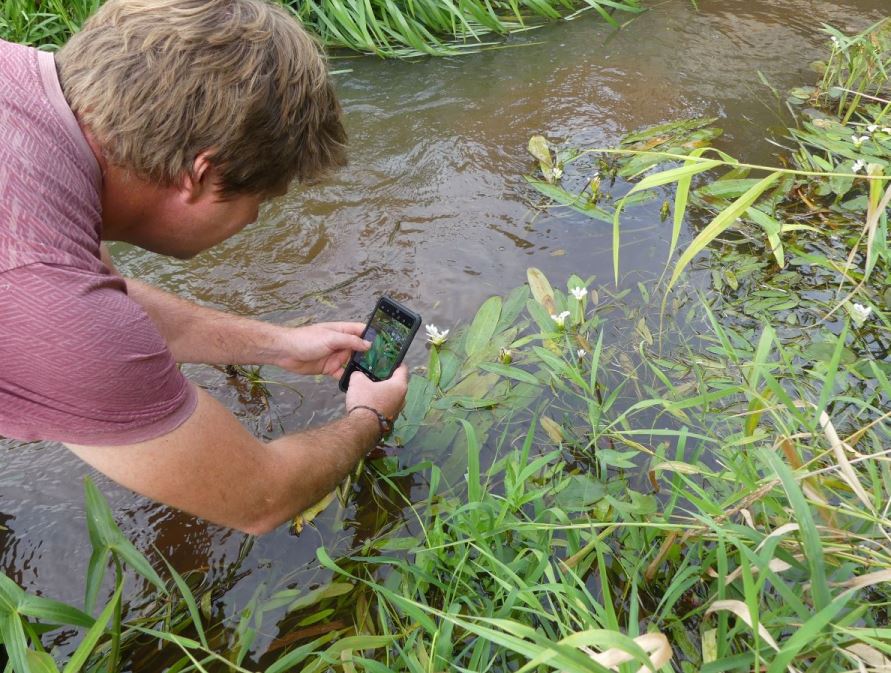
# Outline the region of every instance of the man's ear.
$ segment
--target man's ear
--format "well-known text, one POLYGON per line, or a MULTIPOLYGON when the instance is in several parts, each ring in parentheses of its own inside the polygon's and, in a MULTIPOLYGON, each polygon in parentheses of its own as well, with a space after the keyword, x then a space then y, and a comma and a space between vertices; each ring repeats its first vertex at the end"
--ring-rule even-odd
POLYGON ((187 203, 194 203, 213 191, 215 186, 213 178, 214 170, 212 159, 212 154, 210 150, 204 150, 195 157, 191 170, 184 175, 180 185, 180 194, 187 203))

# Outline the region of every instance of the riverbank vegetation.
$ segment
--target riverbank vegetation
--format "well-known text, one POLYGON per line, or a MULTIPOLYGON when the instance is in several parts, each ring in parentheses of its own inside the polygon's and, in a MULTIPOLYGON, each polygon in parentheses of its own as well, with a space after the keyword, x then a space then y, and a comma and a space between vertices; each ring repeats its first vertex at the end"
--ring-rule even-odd
MULTIPOLYGON (((279 0, 283 5, 329 48, 344 49, 385 57, 414 57, 424 55, 453 55, 492 46, 491 39, 527 30, 548 21, 574 18, 585 13, 593 13, 615 27, 641 10, 640 0, 463 0, 457 2, 435 0, 279 0)), ((0 5, 0 39, 53 49, 61 45, 100 4, 102 0, 1 0, 0 5)))
POLYGON ((630 134, 614 149, 554 146, 538 136, 529 143, 537 164, 527 180, 536 209, 572 209, 613 230, 615 273, 607 279, 569 273, 557 279, 530 267, 525 286, 487 300, 470 319, 430 345, 426 371, 415 376, 392 439, 418 460, 406 465, 393 456, 368 459, 350 486, 373 495, 361 516, 373 531, 346 553, 316 552, 326 579, 309 592, 298 570, 222 618, 213 609, 222 590, 150 565, 120 534, 95 487, 86 486, 93 549, 82 610, 26 594, 6 578, 0 578, 0 631, 16 671, 145 670, 146 661, 163 661, 170 671, 500 671, 882 671, 891 666, 891 275, 887 225, 891 186, 891 21, 856 36, 828 32, 829 54, 814 85, 783 95, 796 121, 782 138, 776 166, 752 165, 721 152, 717 119, 682 120, 630 134), (663 220, 670 239, 662 281, 625 287, 620 281, 623 224, 636 208, 663 220), (122 564, 141 574, 150 588, 143 600, 124 602, 122 564), (44 650, 43 639, 59 638, 59 623, 78 633, 71 656, 44 650), (258 632, 274 618, 279 637, 261 652, 253 649, 258 632), (102 577, 112 567, 115 585, 104 608, 98 606, 102 577), (693 240, 684 244, 684 224, 690 224, 693 240))

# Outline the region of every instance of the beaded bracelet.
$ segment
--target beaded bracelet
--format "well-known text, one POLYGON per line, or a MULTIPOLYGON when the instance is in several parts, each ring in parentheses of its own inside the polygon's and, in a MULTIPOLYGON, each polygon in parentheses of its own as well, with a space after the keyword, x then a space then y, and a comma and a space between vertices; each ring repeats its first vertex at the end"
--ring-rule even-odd
POLYGON ((393 418, 384 415, 376 409, 372 407, 364 405, 356 405, 348 410, 347 415, 351 414, 353 411, 361 409, 368 410, 375 414, 378 420, 382 435, 385 436, 389 434, 393 428, 393 418))

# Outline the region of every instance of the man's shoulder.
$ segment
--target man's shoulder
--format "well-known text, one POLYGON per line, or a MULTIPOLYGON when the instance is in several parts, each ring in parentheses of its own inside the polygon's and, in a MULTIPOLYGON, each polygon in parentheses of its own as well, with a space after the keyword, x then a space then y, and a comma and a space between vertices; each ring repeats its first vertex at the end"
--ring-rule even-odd
POLYGON ((123 301, 129 302, 124 280, 107 269, 99 258, 90 263, 80 259, 77 264, 61 264, 38 261, 25 263, 0 270, 0 306, 8 310, 12 303, 29 299, 36 301, 57 302, 66 299, 75 299, 85 307, 89 307, 92 300, 101 299, 106 302, 110 292, 123 301))
POLYGON ((0 435, 25 439, 47 439, 86 444, 137 441, 147 433, 158 433, 181 414, 189 414, 194 404, 194 395, 178 368, 161 334, 141 306, 127 296, 124 280, 112 273, 59 265, 35 263, 0 272, 0 363, 0 435))
POLYGON ((0 39, 0 92, 19 91, 39 84, 37 65, 37 50, 32 47, 0 39))
POLYGON ((98 183, 98 169, 83 138, 77 139, 68 127, 77 125, 72 112, 56 99, 63 98, 50 54, 40 54, 31 47, 0 41, 0 137, 0 183, 3 187, 0 202, 0 272, 34 262, 43 262, 73 265, 88 263, 90 258, 98 256, 101 221, 101 199, 98 183))

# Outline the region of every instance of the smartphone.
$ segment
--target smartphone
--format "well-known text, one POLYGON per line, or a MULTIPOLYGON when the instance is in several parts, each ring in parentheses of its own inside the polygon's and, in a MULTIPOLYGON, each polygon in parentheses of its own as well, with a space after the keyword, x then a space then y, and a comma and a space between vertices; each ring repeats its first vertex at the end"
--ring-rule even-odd
POLYGON ((379 299, 361 337, 373 344, 367 352, 354 352, 346 367, 339 384, 340 389, 346 393, 349 385, 349 379, 354 371, 361 371, 373 381, 387 380, 401 363, 421 323, 421 316, 388 297, 384 296, 379 299))

